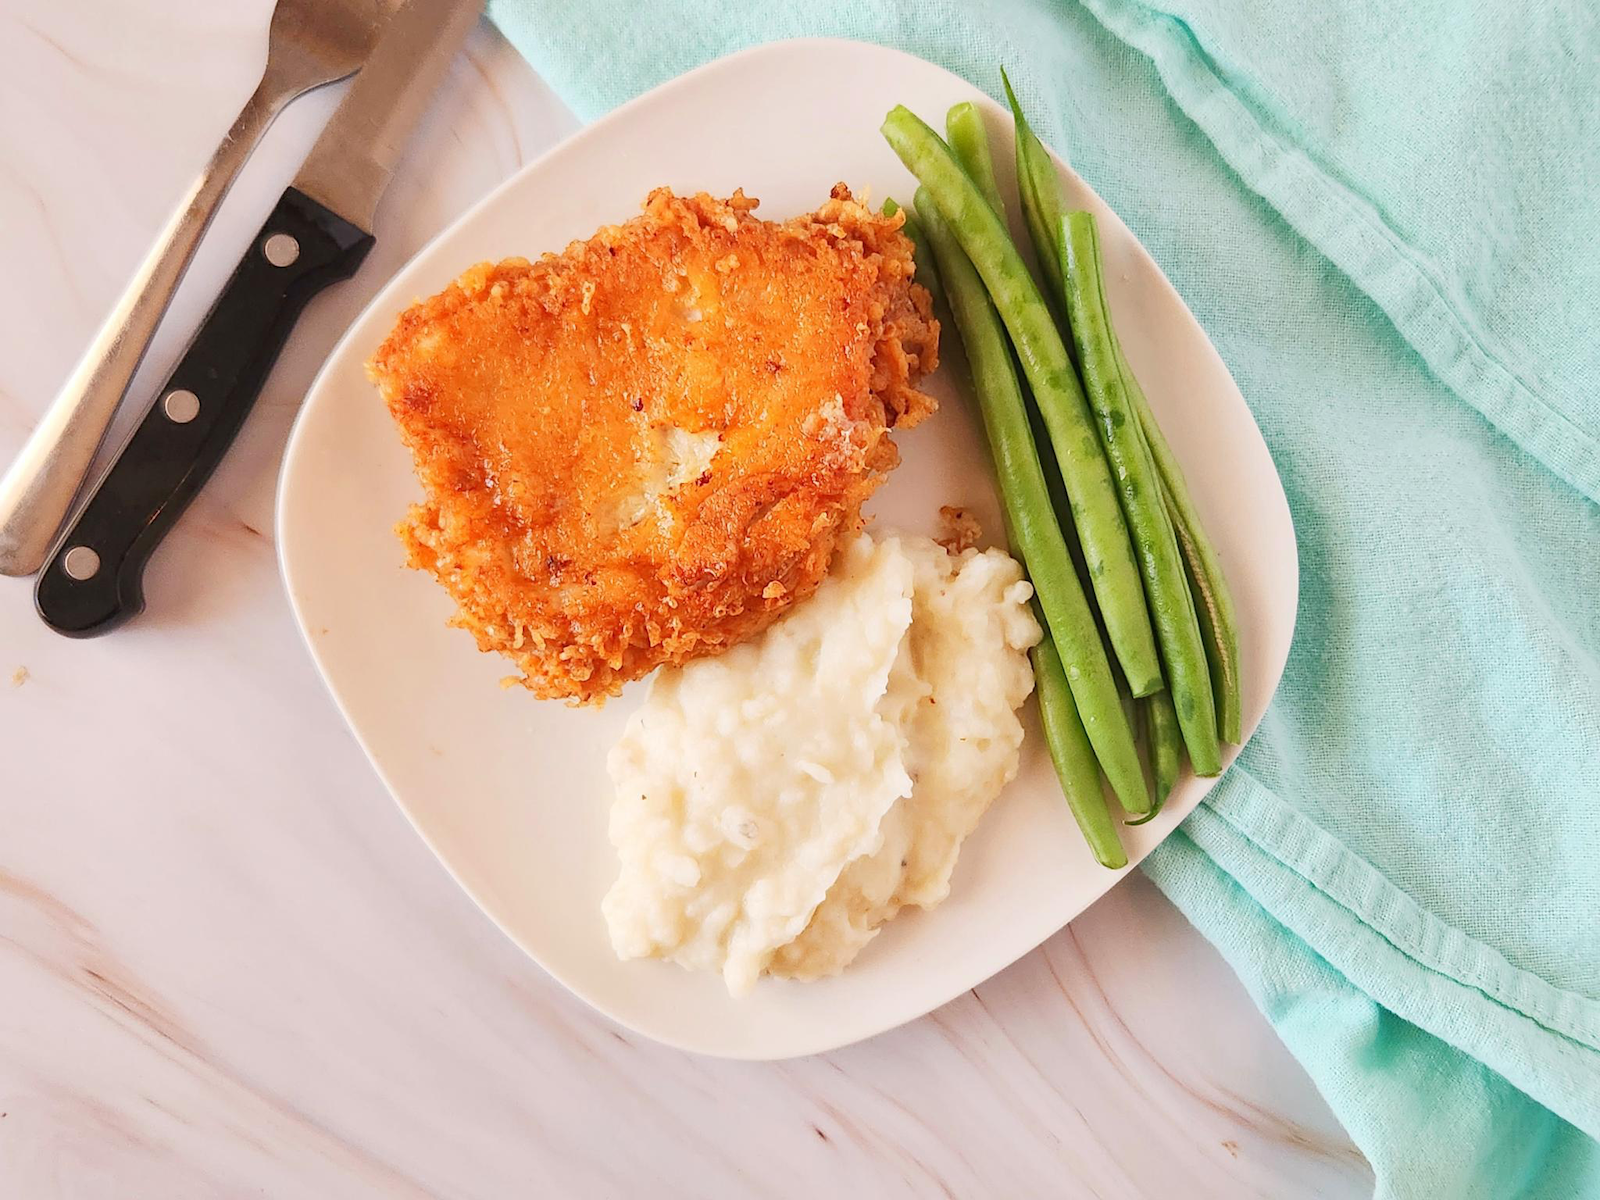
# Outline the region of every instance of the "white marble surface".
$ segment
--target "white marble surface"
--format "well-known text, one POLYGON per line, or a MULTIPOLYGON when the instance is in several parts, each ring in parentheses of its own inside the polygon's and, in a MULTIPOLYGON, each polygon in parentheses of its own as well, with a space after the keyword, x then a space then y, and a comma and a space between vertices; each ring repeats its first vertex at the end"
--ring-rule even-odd
MULTIPOLYGON (((487 26, 455 68, 378 214, 378 246, 358 278, 315 301, 233 452, 151 566, 147 615, 105 640, 59 640, 34 618, 28 582, 0 579, 0 1194, 9 1197, 699 1196, 920 1195, 1275 1197, 1367 1195, 1371 1179, 1358 1154, 1217 956, 1146 882, 1135 877, 1026 960, 926 1019, 852 1049, 781 1065, 728 1064, 639 1043, 570 999, 492 928, 453 884, 400 817, 343 727, 300 647, 274 568, 272 502, 278 457, 299 397, 340 330, 389 272, 470 201, 573 127, 573 117, 487 26)), ((269 0, 0 0, 0 458, 16 449, 260 70, 269 0)), ((237 187, 146 367, 146 397, 337 99, 332 90, 292 107, 237 187)))

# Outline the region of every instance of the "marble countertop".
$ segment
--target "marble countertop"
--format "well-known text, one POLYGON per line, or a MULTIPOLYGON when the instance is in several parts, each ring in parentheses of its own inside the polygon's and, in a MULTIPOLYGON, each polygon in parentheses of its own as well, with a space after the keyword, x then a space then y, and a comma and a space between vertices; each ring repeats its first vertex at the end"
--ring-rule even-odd
MULTIPOLYGON (((614 1029, 551 981, 481 916, 411 831, 348 734, 301 647, 275 569, 272 505, 279 455, 302 392, 341 330, 393 270, 471 201, 575 127, 574 117, 487 24, 457 62, 377 214, 377 247, 358 277, 314 301, 231 455, 151 564, 147 614, 109 638, 77 643, 54 636, 33 615, 29 581, 0 579, 0 1185, 6 1197, 351 1197, 952 1195, 1352 1197, 1371 1193, 1367 1166, 1218 956, 1141 877, 1134 877, 1027 958, 933 1015, 866 1043, 812 1059, 762 1066, 693 1058, 614 1029)), ((259 74, 270 0, 8 0, 0 9, 0 460, 14 453, 259 74)), ((134 391, 148 396, 338 99, 333 88, 292 105, 251 163, 214 228, 134 391)))

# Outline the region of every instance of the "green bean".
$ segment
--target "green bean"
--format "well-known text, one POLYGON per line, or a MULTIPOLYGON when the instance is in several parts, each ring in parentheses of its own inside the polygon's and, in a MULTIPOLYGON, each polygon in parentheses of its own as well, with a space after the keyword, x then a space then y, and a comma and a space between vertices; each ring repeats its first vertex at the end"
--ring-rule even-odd
POLYGON ((942 284, 937 272, 932 253, 928 246, 925 233, 913 212, 905 209, 890 197, 885 199, 882 208, 883 215, 892 216, 897 212, 904 211, 905 215, 902 230, 913 243, 915 250, 915 268, 914 281, 926 289, 935 305, 945 304, 945 299, 942 284))
MULTIPOLYGON (((970 102, 963 102, 951 108, 946 118, 952 152, 998 214, 1004 215, 1003 203, 999 195, 987 138, 981 136, 981 123, 973 131, 968 115, 978 111, 970 102), (957 128, 962 128, 962 136, 957 136, 957 128)), ((1084 559, 1061 474, 1052 455, 1044 451, 1039 456, 1050 500, 1092 615, 1099 626, 1103 622, 1084 559)), ((1048 433, 1037 407, 1023 389, 1023 397, 1036 447, 1048 444, 1048 433)), ((1118 676, 1118 692, 1126 712, 1131 707, 1125 681, 1118 676)))
POLYGON ((1215 775, 1221 768, 1216 709, 1202 635, 1174 530, 1162 504, 1159 479, 1129 398, 1111 334, 1096 225, 1092 214, 1073 211, 1064 218, 1060 232, 1060 263, 1066 288, 1067 308, 1100 438, 1117 477, 1123 511, 1137 547, 1148 600, 1184 742, 1198 775, 1215 775))
MULTIPOLYGON (((1200 521, 1181 470, 1117 341, 1117 353, 1132 406, 1137 413, 1152 457, 1164 484, 1163 497, 1191 578, 1216 702, 1220 738, 1236 744, 1242 737, 1242 706, 1237 625, 1233 603, 1217 554, 1200 521)), ((1049 154, 1032 130, 1003 68, 1002 78, 1015 122, 1018 189, 1027 226, 1053 299, 1065 308, 1065 289, 1055 250, 1055 232, 1065 211, 1060 182, 1049 154)))
MULTIPOLYGON (((1041 466, 1045 474, 1047 491, 1092 616, 1103 635, 1104 623, 1089 577, 1081 546, 1071 519, 1070 506, 1059 471, 1052 456, 1045 452, 1040 455, 1041 466)), ((1110 660, 1120 702, 1132 726, 1139 701, 1134 699, 1114 657, 1110 660)), ((1024 389, 1024 397, 1029 409, 1029 419, 1036 446, 1048 446, 1048 434, 1043 425, 1043 420, 1024 389)))
POLYGON ((1059 178, 1048 153, 1031 129, 1006 73, 1002 67, 1002 79, 1015 124, 1015 149, 1018 189, 1025 220, 1036 255, 1050 292, 1051 302, 1064 311, 1066 302, 1064 284, 1056 244, 1057 235, 1064 208, 1059 178))
MULTIPOLYGON (((1103 621, 1089 580, 1080 545, 1071 521, 1069 503, 1058 471, 1052 458, 1046 453, 1041 458, 1041 465, 1045 473, 1047 490, 1089 607, 1098 627, 1103 630, 1103 621)), ((1120 703, 1131 726, 1143 700, 1132 697, 1114 658, 1111 663, 1120 703)), ((1047 443, 1047 435, 1036 407, 1030 404, 1029 418, 1036 444, 1047 443)), ((1138 824, 1154 815, 1160 805, 1159 800, 1144 819, 1128 824, 1138 824)), ((1140 745, 1142 754, 1148 755, 1147 746, 1140 745)))
MULTIPOLYGON (((998 214, 1004 217, 1004 207, 998 191, 989 143, 976 107, 968 101, 952 107, 947 116, 947 131, 952 152, 998 214)), ((1040 458, 1052 507, 1056 514, 1092 615, 1099 626, 1101 618, 1073 523, 1061 476, 1051 456, 1043 453, 1040 458)), ((1036 407, 1025 398, 1036 446, 1047 442, 1048 436, 1036 407)), ((1128 694, 1126 684, 1113 665, 1119 700, 1128 715, 1134 703, 1128 694)), ((1035 674, 1040 680, 1037 688, 1042 715, 1046 709, 1048 690, 1036 655, 1035 674)), ((1074 804, 1080 827, 1093 848, 1099 830, 1094 835, 1074 804)), ((1163 793, 1158 789, 1152 791, 1154 802, 1148 815, 1133 824, 1152 818, 1159 809, 1163 793)), ((1052 754, 1070 800, 1074 792, 1066 784, 1067 773, 1052 747, 1052 754)), ((1090 812, 1096 816, 1104 805, 1094 804, 1090 812)), ((1107 863, 1096 848, 1096 857, 1107 865, 1121 865, 1107 863)), ((1059 657, 1051 646, 1050 655, 1059 664, 1059 657)), ((1019 162, 1019 180, 1023 176, 1019 162)), ((1171 730, 1176 737, 1175 723, 1171 730)), ((1165 695, 1160 691, 1151 696, 1165 695)))
MULTIPOLYGON (((1117 340, 1116 349, 1132 406, 1137 414, 1152 457, 1164 484, 1163 497, 1191 579, 1216 701, 1220 737, 1236 744, 1242 736, 1241 692, 1238 657, 1238 635, 1233 603, 1216 553, 1198 517, 1181 471, 1117 340)), ((1064 281, 1054 251, 1054 232, 1064 211, 1059 177, 1047 151, 1032 130, 1004 70, 1002 77, 1016 125, 1016 148, 1018 187, 1026 223, 1054 298, 1065 307, 1064 281)))
POLYGON ((1181 469, 1156 420, 1145 395, 1118 342, 1115 348, 1131 402, 1161 483, 1162 497, 1182 552, 1202 634, 1217 707, 1217 721, 1221 740, 1237 744, 1242 738, 1242 702, 1238 634, 1234 605, 1217 553, 1204 530, 1181 469))
POLYGON ((1040 683, 1041 713, 1055 758, 1061 745, 1058 773, 1072 809, 1098 857, 1108 849, 1090 798, 1105 806, 1096 775, 1092 793, 1085 793, 1085 775, 1074 749, 1072 725, 1079 723, 1121 804, 1138 812, 1148 806, 1148 796, 1132 731, 1120 705, 1110 663, 1053 511, 1005 332, 982 281, 935 202, 919 188, 917 206, 947 289, 946 293, 972 369, 979 405, 999 483, 1011 543, 1026 567, 1046 619, 1041 623, 1052 639, 1052 650, 1035 658, 1036 676, 1064 658, 1071 668, 1060 668, 1070 691, 1040 683), (1063 711, 1062 699, 1072 701, 1072 718, 1063 711))
POLYGON ((952 152, 998 215, 1004 220, 1004 206, 999 193, 987 134, 980 111, 971 101, 963 101, 951 107, 947 114, 946 129, 949 145, 952 152))
POLYGON ((1183 749, 1182 738, 1170 692, 1164 690, 1144 698, 1145 728, 1152 770, 1155 799, 1151 817, 1163 806, 1181 770, 1183 749))
POLYGON ((1121 844, 1103 792, 1100 768, 1078 714, 1057 649, 1046 629, 1042 641, 1029 653, 1034 665, 1036 692, 1046 744, 1071 813, 1098 863, 1116 870, 1127 865, 1127 855, 1121 844))
MULTIPOLYGON (((951 151, 1002 220, 1006 212, 998 188, 987 135, 975 104, 963 101, 948 110, 946 125, 951 151)), ((1040 454, 1047 491, 1092 616, 1099 628, 1102 620, 1083 557, 1061 475, 1051 454, 1040 454)), ((1112 841, 1121 862, 1110 863, 1100 852, 1105 846, 1105 828, 1092 831, 1087 819, 1102 820, 1103 802, 1090 801, 1088 814, 1080 813, 1073 789, 1066 784, 1072 768, 1071 736, 1062 735, 1063 747, 1059 754, 1053 742, 1051 752, 1076 817, 1098 860, 1109 866, 1119 866, 1126 862, 1119 843, 1112 841)), ((1036 405, 1024 394, 1023 398, 1036 446, 1049 441, 1036 405)), ((1125 682, 1112 662, 1119 702, 1130 725, 1136 711, 1125 682)), ((1037 652, 1034 661, 1042 717, 1050 704, 1050 689, 1037 652)), ((1051 644, 1046 651, 1059 669, 1059 656, 1051 644)), ((1158 799, 1143 821, 1155 815, 1160 803, 1158 799)), ((1050 720, 1043 719, 1049 738, 1050 720)), ((1075 708, 1071 717, 1078 726, 1075 708)))
MULTIPOLYGON (((902 105, 894 108, 881 127, 892 148, 922 184, 983 281, 1010 336, 1048 428, 1072 505, 1072 513, 1112 646, 1133 692, 1142 696, 1162 686, 1160 663, 1129 536, 1091 415, 1065 347, 1047 306, 1000 219, 937 134, 902 105)), ((1061 639, 1061 652, 1072 669, 1080 665, 1072 646, 1061 639)), ((1101 749, 1088 714, 1084 721, 1097 750, 1101 749)), ((919 205, 926 222, 930 205, 919 205)))

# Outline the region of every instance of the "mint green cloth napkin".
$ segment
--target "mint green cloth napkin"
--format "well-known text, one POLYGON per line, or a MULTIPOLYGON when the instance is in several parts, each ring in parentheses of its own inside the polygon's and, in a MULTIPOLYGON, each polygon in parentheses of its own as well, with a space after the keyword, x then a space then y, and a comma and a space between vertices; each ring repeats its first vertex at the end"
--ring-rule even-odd
POLYGON ((916 3, 876 0, 782 0, 731 9, 694 0, 593 0, 580 20, 556 0, 491 0, 493 16, 538 71, 586 118, 706 60, 756 42, 801 35, 842 35, 899 46, 946 65, 993 94, 1006 63, 1042 136, 1064 153, 1142 238, 1209 332, 1249 401, 1285 482, 1301 546, 1301 604, 1289 668, 1265 722, 1210 798, 1147 864, 1148 874, 1223 952, 1373 1164, 1379 1197, 1600 1197, 1600 726, 1600 14, 1592 0, 1535 0, 1510 8, 1489 0, 1347 0, 1337 5, 1250 0, 916 3))

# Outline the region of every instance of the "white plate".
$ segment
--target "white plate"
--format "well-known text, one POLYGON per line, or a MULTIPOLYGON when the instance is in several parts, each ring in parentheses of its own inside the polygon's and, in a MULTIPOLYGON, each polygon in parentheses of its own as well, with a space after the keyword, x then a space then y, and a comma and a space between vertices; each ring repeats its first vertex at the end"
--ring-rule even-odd
MULTIPOLYGON (((914 183, 877 132, 883 114, 902 101, 937 127, 951 103, 973 99, 1009 140, 1010 118, 959 77, 901 52, 845 41, 807 40, 768 45, 705 66, 634 101, 523 169, 423 250, 374 300, 337 346, 306 399, 283 462, 278 511, 280 556, 289 594, 309 648, 344 716, 402 809, 459 883, 516 943, 569 989, 618 1022, 653 1039, 702 1053, 765 1060, 822 1051, 874 1034, 928 1012, 1011 963, 1085 909, 1122 877, 1094 864, 1062 800, 1031 715, 1022 768, 963 851, 950 899, 937 910, 902 914, 841 977, 806 985, 764 979, 750 998, 730 1000, 718 978, 654 961, 619 962, 611 953, 599 906, 616 868, 605 830, 610 791, 603 760, 646 685, 636 684, 602 711, 578 711, 497 685, 509 664, 478 652, 469 634, 445 627, 453 604, 428 575, 405 569, 392 527, 419 493, 407 456, 362 367, 404 305, 439 289, 477 260, 539 255, 631 215, 652 186, 759 196, 762 215, 777 219, 815 208, 837 179, 874 198, 910 199, 914 183)), ((1264 443, 1229 373, 1183 303, 1131 234, 1082 181, 1062 167, 1073 203, 1099 215, 1112 304, 1130 357, 1181 460, 1226 568, 1240 611, 1246 731, 1258 724, 1287 659, 1297 600, 1297 551, 1285 497, 1264 443)), ((940 504, 966 504, 998 531, 998 508, 960 357, 952 352, 933 383, 944 411, 900 440, 905 461, 874 501, 875 528, 932 532, 940 504)), ((1205 794, 1210 782, 1185 777, 1156 821, 1124 833, 1133 860, 1146 855, 1205 794)), ((1010 154, 1000 154, 1001 185, 1016 212, 1010 154)))

